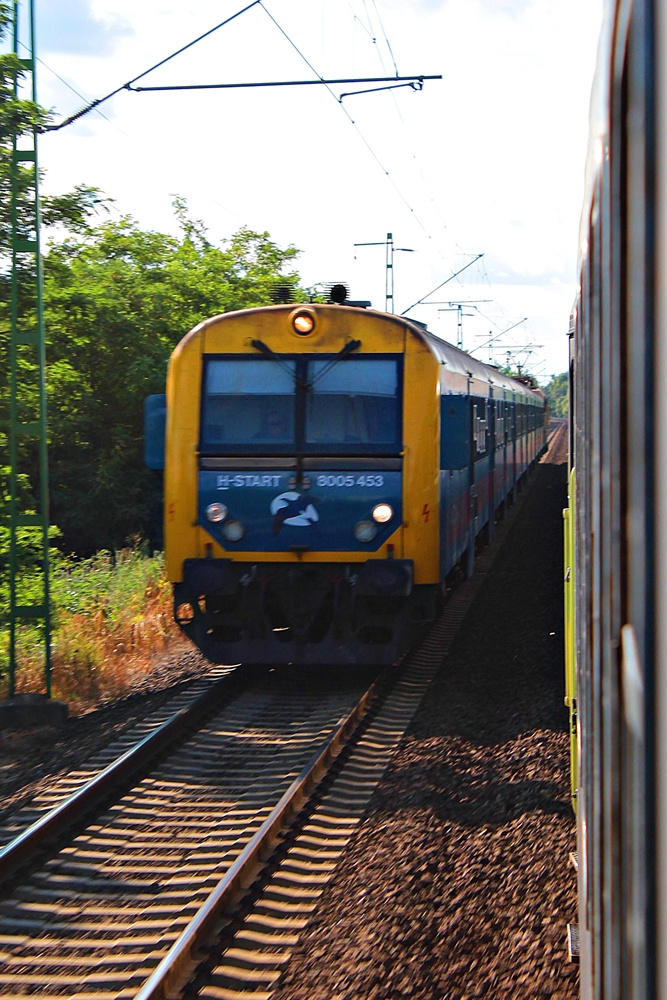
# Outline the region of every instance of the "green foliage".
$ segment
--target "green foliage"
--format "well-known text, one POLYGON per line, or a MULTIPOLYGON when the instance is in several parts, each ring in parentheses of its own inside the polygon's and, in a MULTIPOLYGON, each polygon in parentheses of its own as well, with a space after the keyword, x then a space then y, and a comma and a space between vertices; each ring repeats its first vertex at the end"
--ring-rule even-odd
MULTIPOLYGON (((147 394, 163 391, 169 354, 184 334, 201 320, 216 313, 269 303, 277 281, 295 290, 299 278, 291 268, 298 251, 277 247, 266 234, 242 228, 219 247, 210 242, 203 222, 190 218, 185 200, 177 198, 173 205, 181 230, 180 238, 141 230, 130 217, 96 224, 95 217, 109 205, 98 189, 80 184, 71 192, 41 200, 42 223, 59 234, 44 256, 44 311, 47 345, 47 382, 51 518, 62 530, 65 549, 86 556, 100 549, 115 550, 136 534, 160 542, 161 478, 143 466, 143 403, 147 394)), ((12 168, 13 141, 43 128, 50 115, 23 94, 24 67, 15 54, 0 55, 0 426, 8 425, 8 371, 9 311, 12 237, 29 238, 36 232, 33 167, 12 168), (12 192, 18 205, 13 225, 12 192)), ((34 350, 18 348, 18 419, 30 423, 38 411, 39 384, 34 350)), ((34 326, 35 279, 33 254, 17 254, 19 319, 34 326)), ((39 481, 37 452, 30 440, 19 441, 24 513, 35 508, 28 495, 39 481)), ((20 562, 26 573, 35 575, 34 537, 20 539, 20 562)), ((0 0, 0 42, 13 24, 13 3, 0 0)), ((0 542, 7 542, 7 490, 3 479, 0 506, 0 542)), ((0 555, 0 591, 7 576, 7 561, 0 555)))
MULTIPOLYGON (((0 146, 5 150, 9 147, 13 136, 19 137, 37 128, 41 128, 48 120, 49 116, 47 112, 32 101, 20 97, 17 91, 21 81, 25 75, 25 70, 20 60, 14 52, 0 54, 0 146)), ((5 39, 13 23, 13 4, 7 0, 0 0, 0 42, 5 39)))
MULTIPOLYGON (((40 527, 20 527, 16 534, 16 557, 17 573, 15 583, 18 604, 35 605, 43 602, 44 596, 42 535, 40 527)), ((0 466, 0 631, 8 622, 10 599, 9 588, 9 560, 10 544, 9 511, 10 507, 9 466, 0 466)), ((20 473, 17 477, 17 494, 21 512, 27 514, 35 513, 36 506, 28 476, 20 473)), ((49 530, 50 545, 54 546, 60 535, 58 528, 53 524, 49 530)), ((4 444, 3 435, 0 435, 0 445, 4 444)), ((2 665, 0 661, 0 676, 2 673, 2 665)), ((52 547, 52 553, 58 551, 52 547)))
MULTIPOLYGON (((12 225, 11 216, 12 164, 13 142, 45 125, 49 117, 48 113, 34 102, 21 96, 20 90, 21 82, 25 76, 25 70, 16 54, 11 52, 0 55, 0 254, 4 259, 4 272, 8 274, 9 264, 7 250, 11 243, 12 225)), ((28 166, 19 166, 15 173, 18 208, 16 223, 18 238, 27 238, 35 229, 34 199, 32 195, 34 180, 34 169, 28 166)), ((0 0, 0 42, 4 40, 13 22, 12 3, 0 0)))
POLYGON ((54 616, 54 631, 57 637, 58 627, 71 616, 102 617, 107 628, 111 629, 120 622, 133 620, 141 616, 147 597, 159 591, 164 579, 164 563, 162 555, 147 556, 137 548, 129 548, 113 553, 102 551, 85 560, 76 560, 62 556, 56 557, 51 575, 51 597, 54 616))
POLYGON ((66 549, 86 556, 97 550, 120 548, 133 533, 160 543, 161 477, 143 465, 143 405, 147 394, 163 392, 169 355, 183 335, 204 318, 230 310, 270 303, 274 286, 279 279, 296 289, 299 275, 288 269, 298 254, 293 247, 282 250, 264 234, 242 228, 219 248, 210 243, 202 223, 189 218, 184 200, 178 198, 174 205, 181 230, 181 238, 141 230, 130 217, 89 228, 83 236, 72 235, 51 247, 45 258, 45 318, 47 335, 49 442, 52 518, 63 531, 66 549))
POLYGON ((567 417, 569 412, 569 396, 568 373, 567 372, 554 376, 544 390, 547 400, 551 416, 558 417, 567 417))
POLYGON ((90 230, 92 218, 102 210, 108 213, 109 207, 113 200, 103 196, 98 188, 80 184, 75 186, 74 190, 63 195, 45 196, 41 202, 41 222, 43 227, 63 227, 72 233, 85 234, 90 230))

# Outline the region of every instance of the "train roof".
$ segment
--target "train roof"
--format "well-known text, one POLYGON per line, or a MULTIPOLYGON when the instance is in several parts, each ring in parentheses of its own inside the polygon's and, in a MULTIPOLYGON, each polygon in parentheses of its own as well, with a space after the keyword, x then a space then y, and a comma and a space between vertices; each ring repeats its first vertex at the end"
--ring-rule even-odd
POLYGON ((534 398, 537 388, 533 386, 530 379, 521 379, 505 374, 495 367, 484 363, 430 332, 425 325, 403 317, 403 321, 412 327, 419 336, 428 343, 429 347, 441 363, 447 367, 450 371, 485 382, 502 389, 534 398))

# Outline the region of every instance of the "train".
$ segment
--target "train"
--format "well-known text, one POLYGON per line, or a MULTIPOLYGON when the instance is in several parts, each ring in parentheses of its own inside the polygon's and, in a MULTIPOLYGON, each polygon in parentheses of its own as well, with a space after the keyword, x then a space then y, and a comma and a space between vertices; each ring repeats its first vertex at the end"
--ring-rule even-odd
POLYGON ((201 322, 175 347, 169 363, 165 396, 150 397, 146 409, 147 463, 164 471, 164 532, 167 575, 173 586, 175 619, 183 631, 212 662, 267 664, 390 664, 397 660, 436 616, 444 592, 456 575, 470 575, 477 546, 493 538, 496 523, 546 445, 547 408, 544 393, 528 379, 512 378, 436 337, 419 322, 351 302, 340 285, 334 301, 279 304, 226 313, 201 322))
POLYGON ((572 754, 572 792, 577 828, 578 916, 572 927, 580 962, 580 995, 586 1000, 657 1000, 667 996, 667 201, 667 7, 664 0, 606 0, 591 107, 591 128, 580 236, 579 290, 570 328, 570 488, 565 520, 566 703, 569 707, 572 754))

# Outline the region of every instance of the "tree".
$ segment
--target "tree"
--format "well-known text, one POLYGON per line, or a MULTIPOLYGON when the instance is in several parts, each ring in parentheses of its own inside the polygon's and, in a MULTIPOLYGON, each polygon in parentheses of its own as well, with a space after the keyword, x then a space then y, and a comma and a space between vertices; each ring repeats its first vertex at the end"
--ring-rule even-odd
POLYGON ((569 384, 568 373, 567 372, 554 376, 544 390, 547 400, 551 416, 558 417, 567 417, 569 410, 569 384))
POLYGON ((47 339, 51 498, 52 518, 62 531, 66 548, 82 554, 123 545, 129 536, 150 534, 160 520, 161 482, 143 463, 143 403, 147 394, 164 391, 167 363, 173 347, 189 329, 205 318, 225 311, 270 303, 276 281, 297 289, 298 275, 290 269, 298 253, 292 246, 281 250, 267 235, 242 228, 219 248, 210 242, 202 223, 189 218, 185 202, 178 198, 174 205, 181 228, 181 238, 141 230, 130 217, 91 228, 83 237, 69 238, 51 247, 45 258, 45 316, 47 339))

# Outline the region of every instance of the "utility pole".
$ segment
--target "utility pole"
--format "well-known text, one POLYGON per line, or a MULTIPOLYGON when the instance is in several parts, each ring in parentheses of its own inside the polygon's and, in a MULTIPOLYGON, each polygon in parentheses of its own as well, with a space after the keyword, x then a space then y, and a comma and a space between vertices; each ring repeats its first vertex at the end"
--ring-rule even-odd
POLYGON ((544 345, 536 344, 529 344, 527 345, 514 345, 506 350, 507 368, 511 367, 512 358, 514 358, 525 353, 526 356, 523 362, 516 361, 517 373, 521 376, 522 370, 527 364, 531 354, 537 350, 543 348, 544 345))
POLYGON ((527 321, 527 317, 525 317, 520 320, 515 322, 505 329, 494 335, 490 330, 488 340, 483 344, 478 347, 474 348, 473 353, 488 346, 489 348, 489 363, 492 364, 492 353, 493 349, 491 345, 497 340, 516 327, 527 321))
POLYGON ((463 350, 463 327, 462 322, 463 316, 473 316, 475 312, 463 313, 463 307, 467 305, 472 305, 473 309, 477 312, 477 307, 476 303, 491 301, 489 300, 465 300, 461 302, 448 302, 448 308, 438 309, 438 312, 457 311, 457 348, 463 350))
POLYGON ((385 259, 386 263, 385 270, 385 311, 394 313, 394 252, 415 252, 409 248, 394 248, 393 233, 387 233, 387 240, 382 242, 355 243, 353 247, 374 246, 385 246, 386 250, 385 259))
MULTIPOLYGON (((39 627, 44 650, 45 689, 48 698, 51 694, 49 559, 49 520, 46 415, 46 378, 42 265, 40 249, 40 218, 38 180, 37 134, 35 129, 26 136, 13 136, 11 160, 11 256, 9 451, 10 473, 10 535, 9 558, 10 595, 10 639, 9 696, 13 697, 16 687, 18 625, 29 620, 39 627), (19 551, 35 534, 39 535, 41 598, 36 602, 25 593, 19 578, 19 551), (20 204, 19 192, 28 172, 30 215, 27 220, 20 204), (31 497, 26 486, 28 465, 35 494, 31 497)), ((27 43, 20 44, 18 0, 13 1, 13 52, 24 71, 24 79, 32 100, 36 103, 34 0, 28 0, 28 18, 27 43), (29 54, 21 57, 19 48, 29 54)), ((18 101, 21 81, 14 75, 13 98, 18 101)))

